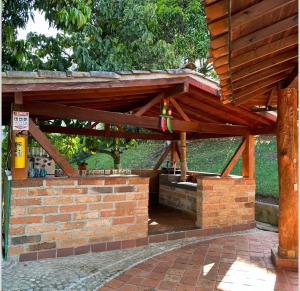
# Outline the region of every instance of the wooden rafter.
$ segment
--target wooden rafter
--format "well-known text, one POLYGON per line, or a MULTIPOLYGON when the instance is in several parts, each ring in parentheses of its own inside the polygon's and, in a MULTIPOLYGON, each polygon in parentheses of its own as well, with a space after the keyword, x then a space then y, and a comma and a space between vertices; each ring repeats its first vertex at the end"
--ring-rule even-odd
POLYGON ((245 149, 246 145, 246 138, 244 138, 232 157, 224 169, 221 174, 222 177, 224 177, 228 176, 238 161, 242 154, 245 149))
POLYGON ((160 169, 159 168, 165 159, 166 159, 172 148, 172 143, 170 143, 170 144, 163 153, 159 160, 158 161, 153 169, 154 170, 160 169))
POLYGON ((272 102, 274 97, 277 96, 277 89, 275 88, 274 87, 271 91, 267 100, 266 107, 269 108, 267 107, 271 106, 272 102))
POLYGON ((137 116, 141 116, 146 112, 152 107, 160 102, 163 95, 161 92, 160 94, 159 94, 148 102, 148 103, 138 109, 138 111, 134 114, 137 116))
POLYGON ((42 147, 53 159, 56 163, 60 166, 67 176, 72 177, 76 176, 79 174, 78 173, 71 165, 59 152, 51 143, 46 136, 39 128, 30 117, 29 124, 29 132, 42 147))
POLYGON ((177 111, 183 119, 183 120, 188 121, 190 121, 190 119, 183 110, 176 100, 172 97, 171 96, 170 101, 173 105, 177 111))

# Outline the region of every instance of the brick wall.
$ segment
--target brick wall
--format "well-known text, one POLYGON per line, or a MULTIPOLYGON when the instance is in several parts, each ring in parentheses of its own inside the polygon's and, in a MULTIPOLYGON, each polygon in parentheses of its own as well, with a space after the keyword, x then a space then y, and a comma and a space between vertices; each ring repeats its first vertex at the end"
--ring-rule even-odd
POLYGON ((46 179, 30 179, 23 181, 14 181, 12 187, 11 210, 9 237, 9 256, 20 256, 20 260, 53 257, 61 255, 65 252, 74 254, 86 252, 92 248, 100 248, 102 243, 107 243, 107 249, 113 249, 122 241, 148 237, 148 204, 149 178, 122 176, 124 177, 109 177, 68 179, 64 178, 46 179))
POLYGON ((251 224, 255 223, 255 180, 251 179, 235 177, 204 177, 197 179, 198 186, 197 195, 197 226, 203 228, 220 227, 224 227, 236 225, 251 224))

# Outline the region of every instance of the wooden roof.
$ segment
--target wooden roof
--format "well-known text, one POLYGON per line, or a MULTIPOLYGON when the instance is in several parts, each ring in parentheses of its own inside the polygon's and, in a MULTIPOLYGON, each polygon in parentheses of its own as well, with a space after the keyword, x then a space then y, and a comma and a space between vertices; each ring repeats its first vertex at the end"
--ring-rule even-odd
POLYGON ((189 132, 200 133, 212 133, 220 135, 242 135, 246 132, 257 133, 273 133, 276 120, 276 116, 258 114, 232 104, 221 104, 218 84, 200 74, 187 69, 174 69, 176 70, 154 71, 102 72, 53 72, 49 71, 27 72, 6 72, 2 74, 2 108, 3 124, 8 124, 10 117, 10 108, 18 93, 22 93, 23 109, 31 112, 31 116, 36 116, 42 119, 65 118, 73 118, 80 117, 81 119, 95 121, 101 114, 101 122, 124 123, 151 129, 157 129, 156 121, 159 117, 160 111, 160 102, 156 102, 161 94, 174 98, 174 126, 179 131, 187 128, 189 132), (110 119, 108 112, 114 112, 114 117, 110 119), (119 116, 115 113, 127 113, 119 116))
POLYGON ((241 1, 217 0, 204 0, 206 16, 211 38, 210 53, 209 59, 213 62, 214 67, 220 78, 221 96, 222 102, 227 103, 232 102, 237 105, 250 109, 257 107, 277 107, 276 87, 287 87, 293 81, 297 87, 298 65, 298 4, 296 0, 245 0, 241 1))

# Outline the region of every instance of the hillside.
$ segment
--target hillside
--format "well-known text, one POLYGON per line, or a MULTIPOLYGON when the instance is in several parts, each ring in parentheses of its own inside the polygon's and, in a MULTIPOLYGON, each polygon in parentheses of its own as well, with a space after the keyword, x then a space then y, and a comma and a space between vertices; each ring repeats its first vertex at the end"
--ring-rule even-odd
MULTIPOLYGON (((224 167, 233 154, 240 142, 239 138, 232 138, 228 139, 215 139, 189 142, 187 149, 187 164, 189 170, 212 172, 221 172, 224 167)), ((256 167, 257 193, 266 196, 271 196, 278 197, 278 182, 277 169, 276 140, 274 137, 259 137, 256 141, 256 167)), ((121 161, 122 168, 153 168, 162 153, 163 146, 163 142, 147 141, 137 145, 136 147, 128 149, 122 154, 121 161)), ((95 168, 112 168, 113 164, 111 159, 108 155, 102 154, 95 154, 87 160, 90 169, 95 168)), ((241 172, 241 162, 240 160, 231 173, 239 175, 241 172)))

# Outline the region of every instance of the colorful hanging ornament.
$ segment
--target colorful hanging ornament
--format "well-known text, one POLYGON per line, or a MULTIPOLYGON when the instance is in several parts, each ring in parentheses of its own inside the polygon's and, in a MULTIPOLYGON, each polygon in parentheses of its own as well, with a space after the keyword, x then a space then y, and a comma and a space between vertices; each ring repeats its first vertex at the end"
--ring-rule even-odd
POLYGON ((173 132, 172 127, 171 121, 172 115, 172 109, 170 106, 170 102, 165 98, 163 98, 162 101, 162 108, 160 116, 161 117, 160 122, 161 128, 163 132, 166 132, 167 130, 171 133, 173 132))

